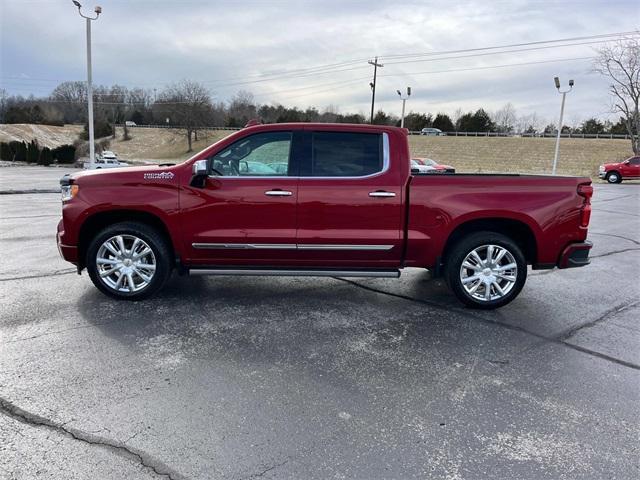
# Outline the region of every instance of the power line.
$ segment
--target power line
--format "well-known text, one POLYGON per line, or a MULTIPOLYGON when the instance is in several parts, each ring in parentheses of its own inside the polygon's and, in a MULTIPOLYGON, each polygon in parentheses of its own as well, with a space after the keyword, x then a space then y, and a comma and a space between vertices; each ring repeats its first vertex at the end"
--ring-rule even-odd
MULTIPOLYGON (((627 36, 634 36, 640 34, 638 31, 631 31, 587 36, 519 43, 504 45, 454 50, 437 51, 424 53, 384 55, 378 58, 391 59, 418 58, 426 56, 434 58, 385 62, 390 65, 395 64, 415 63, 431 61, 452 60, 460 58, 471 58, 490 55, 504 54, 563 47, 587 45, 609 42, 627 36), (590 39, 600 39, 592 42, 565 43, 567 42, 590 39), (523 49, 514 49, 514 47, 530 46, 533 45, 544 45, 539 47, 523 49), (455 55, 460 53, 469 53, 469 55, 455 55), (545 45, 543 44, 559 44, 557 45, 545 45), (440 56, 455 54, 452 56, 440 56)), ((292 69, 270 74, 250 74, 240 77, 231 77, 215 80, 205 80, 200 83, 211 84, 211 88, 222 88, 268 82, 276 80, 299 78, 358 70, 368 68, 366 65, 357 65, 367 59, 353 59, 345 61, 303 68, 292 69), (241 80, 247 78, 261 77, 254 80, 241 80), (236 79, 241 81, 224 83, 236 79)), ((1 76, 12 80, 31 81, 56 81, 56 79, 12 77, 1 76)), ((149 83, 137 85, 158 85, 158 83, 149 83)))
MULTIPOLYGON (((516 63, 454 69, 441 70, 390 74, 383 74, 379 77, 388 77, 410 75, 423 75, 430 74, 451 73, 480 70, 484 70, 522 66, 572 61, 588 60, 594 57, 573 57, 567 58, 542 61, 524 62, 516 63)), ((266 92, 254 96, 263 96, 281 94, 303 90, 330 87, 323 90, 315 90, 312 92, 289 96, 287 98, 295 98, 323 93, 327 91, 335 91, 335 85, 349 85, 367 80, 369 77, 362 77, 355 80, 326 83, 273 92, 266 92)), ((94 102, 95 104, 106 105, 141 105, 141 103, 117 102, 94 102)), ((34 100, 34 103, 44 102, 45 103, 81 103, 85 101, 78 102, 44 99, 46 100, 34 100)), ((159 105, 188 104, 193 102, 158 102, 159 105)))
POLYGON ((407 54, 386 55, 382 56, 386 59, 395 58, 405 58, 438 55, 444 54, 465 53, 477 51, 527 46, 551 43, 568 42, 610 37, 619 37, 640 34, 640 31, 632 31, 628 32, 622 32, 587 36, 566 38, 560 39, 529 42, 520 43, 496 46, 482 47, 468 49, 421 53, 407 54))
POLYGON ((590 60, 594 58, 593 56, 589 56, 585 57, 578 57, 558 59, 542 61, 536 61, 487 66, 473 67, 455 69, 451 69, 435 71, 411 72, 379 75, 383 77, 413 75, 422 75, 431 74, 450 73, 470 71, 485 70, 510 67, 543 64, 569 61, 590 60))

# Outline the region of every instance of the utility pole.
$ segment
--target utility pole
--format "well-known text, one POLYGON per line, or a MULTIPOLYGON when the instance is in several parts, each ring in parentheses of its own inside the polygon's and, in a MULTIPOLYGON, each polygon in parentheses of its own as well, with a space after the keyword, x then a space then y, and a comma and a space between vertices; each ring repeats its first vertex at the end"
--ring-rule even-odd
POLYGON ((369 83, 372 89, 372 99, 371 108, 370 123, 373 124, 374 113, 375 99, 376 82, 377 76, 377 68, 380 67, 382 68, 384 65, 378 62, 378 57, 375 57, 375 61, 368 61, 368 65, 369 64, 374 66, 374 71, 373 82, 369 83))
POLYGON ((82 6, 78 1, 72 0, 72 3, 78 8, 78 12, 81 17, 86 19, 86 33, 87 55, 87 91, 88 113, 89 147, 89 168, 91 169, 95 167, 95 155, 94 132, 93 103, 92 80, 91 47, 91 22, 97 19, 102 12, 101 6, 94 7, 95 17, 91 17, 83 15, 81 10, 82 6))
POLYGON ((404 128, 405 108, 406 101, 411 94, 411 87, 407 87, 407 95, 406 97, 402 97, 402 92, 399 90, 396 91, 402 100, 402 105, 401 124, 400 128, 404 128))
POLYGON ((560 94, 562 94, 562 98, 560 114, 559 122, 556 141, 554 158, 552 170, 552 175, 556 175, 557 164, 559 155, 559 148, 560 142, 564 111, 566 94, 571 91, 574 84, 574 80, 569 80, 569 89, 564 91, 560 91, 560 81, 558 77, 554 77, 555 86, 560 94))

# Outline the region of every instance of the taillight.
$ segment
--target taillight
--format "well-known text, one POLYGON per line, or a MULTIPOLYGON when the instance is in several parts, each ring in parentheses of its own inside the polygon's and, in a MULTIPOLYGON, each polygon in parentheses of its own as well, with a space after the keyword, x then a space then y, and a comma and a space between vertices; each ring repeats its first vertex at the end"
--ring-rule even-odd
POLYGON ((591 199, 593 195, 593 186, 589 183, 584 183, 577 186, 577 193, 584 198, 583 205, 581 209, 580 224, 584 228, 588 227, 590 221, 591 211, 591 199))

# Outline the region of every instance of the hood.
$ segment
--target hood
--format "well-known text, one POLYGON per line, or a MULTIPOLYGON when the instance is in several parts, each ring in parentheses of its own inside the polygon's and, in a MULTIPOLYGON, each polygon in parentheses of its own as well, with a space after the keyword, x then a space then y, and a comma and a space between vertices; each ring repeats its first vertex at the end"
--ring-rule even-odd
POLYGON ((139 183, 145 181, 170 181, 175 179, 178 174, 178 165, 167 166, 149 165, 147 166, 128 167, 91 170, 84 170, 73 174, 69 176, 70 183, 74 183, 80 185, 97 185, 101 186, 126 183, 139 183))

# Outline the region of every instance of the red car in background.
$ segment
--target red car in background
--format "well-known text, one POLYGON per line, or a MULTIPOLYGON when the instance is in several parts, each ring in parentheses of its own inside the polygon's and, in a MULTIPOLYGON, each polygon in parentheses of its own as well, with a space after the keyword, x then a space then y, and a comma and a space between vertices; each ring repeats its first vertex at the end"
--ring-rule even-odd
POLYGON ((435 160, 428 158, 411 158, 412 168, 416 167, 416 169, 422 173, 455 173, 455 168, 451 166, 437 163, 435 160))
POLYGON ((605 164, 599 167, 599 177, 606 180, 610 183, 621 183, 623 179, 640 179, 640 156, 633 156, 622 162, 605 164))

